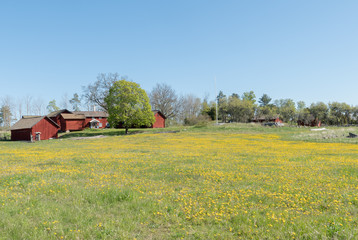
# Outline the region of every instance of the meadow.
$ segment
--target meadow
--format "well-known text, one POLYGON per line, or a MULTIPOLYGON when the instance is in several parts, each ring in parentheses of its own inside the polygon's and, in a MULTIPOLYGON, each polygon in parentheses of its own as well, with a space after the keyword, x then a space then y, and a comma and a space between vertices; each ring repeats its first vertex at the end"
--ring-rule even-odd
MULTIPOLYGON (((224 125, 165 129, 169 133, 163 133, 159 130, 132 130, 130 135, 122 135, 122 130, 112 130, 90 131, 65 135, 60 139, 33 143, 2 141, 0 147, 0 239, 358 239, 358 145, 356 139, 334 138, 319 138, 319 133, 311 134, 308 129, 288 128, 276 128, 247 125, 224 125), (70 137, 91 136, 103 134, 104 138, 75 139, 70 137)), ((333 128, 329 131, 339 131, 333 128)), ((353 128, 348 131, 357 131, 353 128)))

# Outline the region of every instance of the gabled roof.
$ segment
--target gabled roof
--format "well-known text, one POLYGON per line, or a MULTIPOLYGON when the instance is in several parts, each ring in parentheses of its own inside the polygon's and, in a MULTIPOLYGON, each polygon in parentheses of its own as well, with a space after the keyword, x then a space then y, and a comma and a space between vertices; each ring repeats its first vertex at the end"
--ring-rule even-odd
POLYGON ((60 109, 62 110, 55 111, 48 114, 47 117, 57 117, 59 114, 64 113, 73 113, 66 109, 60 109))
POLYGON ((14 124, 10 129, 11 130, 28 129, 30 129, 39 122, 43 119, 46 118, 54 125, 59 128, 59 127, 56 123, 46 116, 24 116, 24 117, 14 124))
POLYGON ((61 115, 65 120, 68 119, 74 119, 83 120, 85 119, 85 115, 81 114, 64 113, 63 113, 61 115))
POLYGON ((166 119, 166 116, 159 110, 153 110, 151 111, 155 113, 154 114, 158 113, 159 114, 165 119, 166 119))
POLYGON ((76 114, 80 114, 85 115, 86 118, 91 117, 108 117, 108 113, 101 111, 76 111, 72 113, 76 114))

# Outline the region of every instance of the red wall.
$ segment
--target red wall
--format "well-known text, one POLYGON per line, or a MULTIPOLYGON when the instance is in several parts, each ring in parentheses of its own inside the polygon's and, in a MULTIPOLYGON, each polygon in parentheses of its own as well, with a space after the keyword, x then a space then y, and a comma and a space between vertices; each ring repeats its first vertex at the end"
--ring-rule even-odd
MULTIPOLYGON (((105 128, 108 122, 107 119, 108 118, 102 117, 102 119, 96 118, 95 119, 102 123, 102 127, 98 127, 101 128, 105 128)), ((85 119, 84 128, 89 128, 90 126, 89 122, 93 120, 92 117, 89 117, 85 119)))
POLYGON ((46 140, 50 138, 58 138, 58 133, 57 135, 58 130, 59 129, 48 120, 49 119, 44 118, 34 126, 33 125, 32 132, 33 138, 35 141, 36 137, 36 132, 41 132, 41 136, 40 134, 41 140, 46 140))
POLYGON ((31 129, 21 129, 17 130, 11 130, 11 140, 14 141, 30 141, 31 129))
POLYGON ((78 119, 69 119, 65 120, 65 129, 61 131, 67 131, 67 130, 71 131, 78 130, 83 130, 83 128, 84 120, 78 119))
POLYGON ((155 118, 155 122, 152 127, 153 128, 165 128, 165 120, 158 112, 154 114, 155 118))

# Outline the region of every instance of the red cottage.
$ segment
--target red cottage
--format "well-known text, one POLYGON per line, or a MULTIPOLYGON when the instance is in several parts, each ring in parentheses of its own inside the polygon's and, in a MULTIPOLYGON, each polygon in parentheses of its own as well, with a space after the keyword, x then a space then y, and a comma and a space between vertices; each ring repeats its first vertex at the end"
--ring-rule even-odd
POLYGON ((152 128, 165 128, 165 121, 166 117, 158 110, 153 110, 154 115, 155 119, 155 121, 153 125, 152 124, 152 128))
POLYGON ((83 114, 62 113, 60 115, 60 122, 61 130, 62 132, 71 131, 78 131, 83 130, 84 127, 85 117, 83 114))
POLYGON ((106 127, 108 123, 107 118, 108 120, 108 113, 101 111, 77 111, 72 113, 79 115, 84 115, 85 117, 83 128, 104 128, 106 127))
POLYGON ((17 122, 11 127, 11 141, 17 141, 21 140, 25 141, 42 140, 46 140, 52 138, 58 138, 58 133, 59 125, 46 116, 26 116, 21 119, 17 122))

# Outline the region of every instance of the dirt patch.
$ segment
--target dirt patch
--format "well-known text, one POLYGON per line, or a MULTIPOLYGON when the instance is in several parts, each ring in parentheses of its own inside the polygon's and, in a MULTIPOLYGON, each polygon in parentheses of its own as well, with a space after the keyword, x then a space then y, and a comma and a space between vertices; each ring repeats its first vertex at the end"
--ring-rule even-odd
POLYGON ((104 135, 96 135, 98 136, 84 137, 76 137, 70 138, 68 139, 75 140, 90 139, 103 138, 108 137, 104 135))

